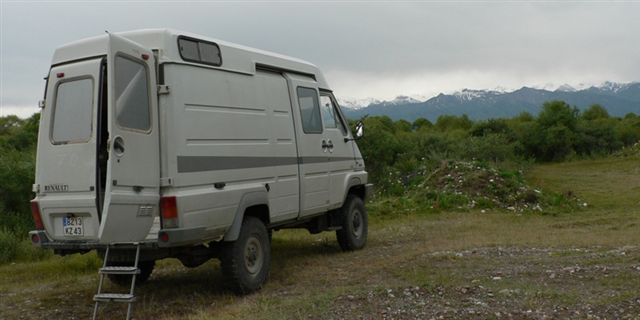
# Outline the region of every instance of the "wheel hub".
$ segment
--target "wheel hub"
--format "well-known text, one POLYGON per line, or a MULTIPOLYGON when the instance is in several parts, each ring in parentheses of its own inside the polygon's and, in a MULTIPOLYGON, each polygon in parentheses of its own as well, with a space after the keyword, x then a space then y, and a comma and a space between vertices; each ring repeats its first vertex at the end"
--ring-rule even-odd
POLYGON ((362 217, 361 212, 357 210, 353 212, 352 225, 352 232, 355 237, 358 238, 361 236, 363 231, 362 217))
POLYGON ((245 248, 245 253, 244 257, 245 263, 245 267, 250 274, 254 275, 260 272, 262 268, 264 256, 263 254, 262 247, 258 239, 254 237, 248 238, 245 248))

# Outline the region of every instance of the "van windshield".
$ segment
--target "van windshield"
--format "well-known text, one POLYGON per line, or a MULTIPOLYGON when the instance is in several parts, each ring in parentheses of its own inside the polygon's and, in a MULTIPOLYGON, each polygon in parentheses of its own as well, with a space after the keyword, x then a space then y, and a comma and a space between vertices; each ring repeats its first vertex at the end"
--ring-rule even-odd
POLYGON ((54 144, 61 144, 77 142, 87 142, 91 136, 92 129, 93 93, 93 79, 88 77, 59 83, 56 88, 55 97, 55 103, 53 109, 53 122, 51 134, 51 139, 54 144))

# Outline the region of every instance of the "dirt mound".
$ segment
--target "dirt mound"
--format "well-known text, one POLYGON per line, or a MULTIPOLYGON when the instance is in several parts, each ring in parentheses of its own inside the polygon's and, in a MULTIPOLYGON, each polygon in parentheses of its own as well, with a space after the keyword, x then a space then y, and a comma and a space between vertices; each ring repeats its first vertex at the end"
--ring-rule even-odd
MULTIPOLYGON (((414 188, 417 196, 431 203, 431 207, 435 209, 466 208, 501 208, 517 212, 528 211, 542 211, 544 206, 554 201, 559 203, 576 197, 572 195, 563 195, 547 194, 527 184, 521 171, 500 170, 487 164, 476 161, 444 161, 438 168, 425 175, 415 177, 414 181, 418 181, 414 188)), ((573 203, 578 199, 571 199, 573 203)))
POLYGON ((632 145, 624 147, 613 154, 614 157, 622 158, 629 157, 640 157, 640 141, 638 142, 637 142, 632 145))

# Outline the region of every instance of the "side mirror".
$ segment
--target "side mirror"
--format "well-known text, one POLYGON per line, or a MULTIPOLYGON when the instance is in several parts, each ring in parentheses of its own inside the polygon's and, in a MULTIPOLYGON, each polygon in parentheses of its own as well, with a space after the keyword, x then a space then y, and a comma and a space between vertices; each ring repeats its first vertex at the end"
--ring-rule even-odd
POLYGON ((359 121, 356 125, 355 129, 356 133, 356 138, 361 138, 364 134, 364 123, 361 121, 359 121))
POLYGON ((358 139, 362 137, 364 134, 364 124, 362 121, 358 121, 356 124, 355 129, 355 137, 351 138, 345 137, 344 140, 345 143, 349 141, 353 141, 358 139))

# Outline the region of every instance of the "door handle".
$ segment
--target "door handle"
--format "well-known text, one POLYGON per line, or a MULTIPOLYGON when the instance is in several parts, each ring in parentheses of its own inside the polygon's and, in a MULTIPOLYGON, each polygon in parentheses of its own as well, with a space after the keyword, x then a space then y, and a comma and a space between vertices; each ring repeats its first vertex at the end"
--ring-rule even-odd
POLYGON ((327 144, 327 148, 330 153, 334 152, 333 151, 334 146, 331 140, 328 140, 327 144))
POLYGON ((125 152, 125 148, 124 141, 122 137, 119 136, 115 138, 113 142, 113 149, 116 155, 120 156, 125 152))
POLYGON ((334 146, 331 140, 328 140, 327 145, 327 146, 329 149, 333 149, 334 146))
POLYGON ((329 145, 326 140, 323 139, 322 142, 322 149, 323 153, 327 153, 325 152, 329 151, 329 145))

